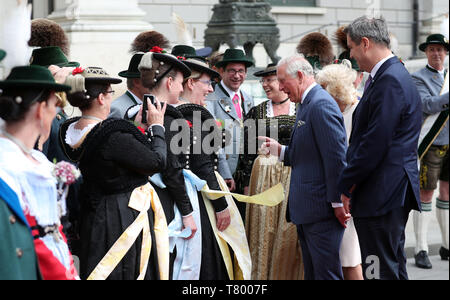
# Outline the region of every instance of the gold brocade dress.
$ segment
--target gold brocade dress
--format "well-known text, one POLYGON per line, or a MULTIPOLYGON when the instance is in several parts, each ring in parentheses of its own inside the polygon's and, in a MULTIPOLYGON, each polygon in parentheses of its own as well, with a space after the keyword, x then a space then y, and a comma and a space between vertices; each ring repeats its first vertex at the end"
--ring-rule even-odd
MULTIPOLYGON (((245 144, 246 153, 240 156, 240 173, 238 185, 249 186, 249 195, 254 195, 260 193, 281 182, 285 191, 285 200, 279 206, 271 207, 251 204, 247 204, 245 219, 245 225, 252 261, 252 280, 298 280, 303 279, 303 265, 296 227, 293 223, 287 223, 286 218, 287 201, 289 192, 291 167, 284 167, 283 163, 278 161, 278 157, 262 155, 252 155, 247 153, 247 144, 245 144)), ((266 126, 266 136, 270 136, 270 126, 272 126, 272 138, 275 129, 277 133, 279 142, 284 145, 288 144, 296 118, 295 114, 296 110, 295 104, 291 103, 290 115, 284 115, 273 117, 271 100, 253 108, 248 114, 246 118, 252 118, 256 120, 265 120, 255 123, 260 126, 266 126)), ((246 131, 246 142, 252 138, 246 131)))

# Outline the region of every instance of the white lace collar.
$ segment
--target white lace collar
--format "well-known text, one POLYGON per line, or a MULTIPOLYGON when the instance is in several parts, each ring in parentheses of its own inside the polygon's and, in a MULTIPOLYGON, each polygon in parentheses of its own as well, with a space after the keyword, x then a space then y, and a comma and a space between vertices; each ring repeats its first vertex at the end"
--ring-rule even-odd
MULTIPOLYGON (((272 102, 270 99, 269 101, 267 101, 266 108, 267 112, 266 115, 267 118, 271 118, 274 117, 273 106, 272 102)), ((296 113, 296 106, 294 102, 291 102, 290 105, 289 116, 294 116, 296 113)))
POLYGON ((88 131, 90 131, 93 127, 97 125, 97 123, 89 124, 84 128, 79 130, 75 128, 76 121, 75 123, 70 124, 67 130, 65 138, 65 142, 73 148, 76 144, 78 144, 88 131))

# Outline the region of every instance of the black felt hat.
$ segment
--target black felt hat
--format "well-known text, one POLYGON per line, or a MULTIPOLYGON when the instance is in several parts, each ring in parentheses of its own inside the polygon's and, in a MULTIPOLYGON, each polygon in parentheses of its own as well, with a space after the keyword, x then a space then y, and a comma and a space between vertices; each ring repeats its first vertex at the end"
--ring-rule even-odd
POLYGON ((220 78, 220 74, 209 67, 209 65, 203 60, 195 58, 187 58, 187 59, 183 61, 191 70, 199 71, 200 73, 204 73, 208 74, 212 78, 220 78))
POLYGON ((277 64, 273 63, 270 63, 265 69, 254 73, 253 75, 256 77, 264 77, 272 75, 276 75, 277 73, 277 64))
POLYGON ((138 67, 144 53, 143 52, 139 52, 135 54, 134 54, 131 59, 129 65, 128 70, 125 70, 118 73, 119 77, 130 78, 140 78, 140 73, 138 67))
POLYGON ((447 38, 445 38, 445 36, 441 34, 433 34, 429 36, 428 36, 425 43, 423 43, 419 45, 419 49, 424 52, 426 51, 427 46, 433 44, 442 45, 447 49, 445 50, 449 51, 449 42, 447 38))
POLYGON ((152 63, 153 59, 155 59, 163 63, 166 63, 171 65, 182 72, 184 78, 186 78, 190 76, 191 75, 191 71, 189 67, 178 59, 177 58, 177 57, 171 54, 165 53, 148 52, 143 55, 143 56, 140 63, 139 64, 138 69, 140 70, 144 68, 148 69, 152 69, 152 63))
POLYGON ((206 59, 202 56, 198 55, 194 47, 186 45, 177 45, 172 48, 171 54, 177 57, 194 58, 204 60, 206 59))

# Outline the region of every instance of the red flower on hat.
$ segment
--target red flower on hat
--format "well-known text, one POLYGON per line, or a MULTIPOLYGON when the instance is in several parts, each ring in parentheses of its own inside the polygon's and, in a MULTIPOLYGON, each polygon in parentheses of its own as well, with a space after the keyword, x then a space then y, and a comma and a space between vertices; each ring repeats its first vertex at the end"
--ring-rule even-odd
POLYGON ((136 127, 142 132, 142 134, 146 135, 145 134, 145 129, 139 126, 136 127))
POLYGON ((82 73, 84 70, 82 67, 78 67, 76 68, 72 71, 72 75, 74 75, 82 73))
POLYGON ((149 52, 158 53, 163 53, 165 52, 162 48, 158 46, 154 46, 149 52))
POLYGON ((177 59, 180 60, 186 60, 186 57, 181 56, 177 56, 177 59))

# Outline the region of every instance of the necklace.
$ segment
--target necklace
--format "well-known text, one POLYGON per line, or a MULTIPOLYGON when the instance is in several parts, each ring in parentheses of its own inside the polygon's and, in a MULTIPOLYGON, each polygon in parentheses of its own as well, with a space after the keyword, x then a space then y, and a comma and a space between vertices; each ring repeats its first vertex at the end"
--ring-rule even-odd
POLYGON ((290 99, 288 98, 278 103, 276 103, 272 101, 272 104, 275 105, 281 105, 285 103, 290 99))
POLYGON ((1 130, 1 133, 7 138, 17 145, 24 153, 31 156, 32 150, 27 148, 21 141, 10 134, 4 130, 1 130))
POLYGON ((93 120, 100 122, 104 121, 103 120, 97 117, 92 116, 88 115, 81 116, 82 119, 86 119, 93 120))

